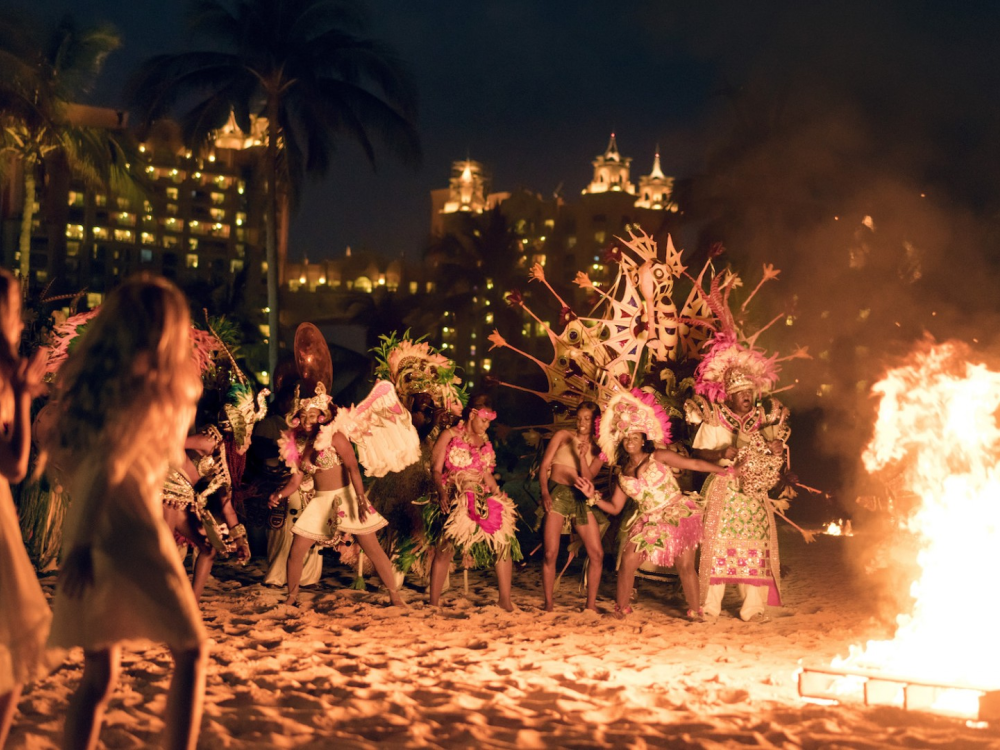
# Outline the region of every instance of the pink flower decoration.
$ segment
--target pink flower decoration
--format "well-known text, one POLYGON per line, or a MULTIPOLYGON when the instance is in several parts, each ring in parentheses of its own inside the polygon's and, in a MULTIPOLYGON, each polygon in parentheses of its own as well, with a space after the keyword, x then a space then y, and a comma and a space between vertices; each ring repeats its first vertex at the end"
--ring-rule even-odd
POLYGON ((487 512, 485 516, 480 516, 476 509, 476 505, 475 494, 471 491, 467 491, 467 504, 469 515, 486 533, 492 535, 498 531, 502 524, 502 506, 500 502, 492 497, 486 499, 487 512))

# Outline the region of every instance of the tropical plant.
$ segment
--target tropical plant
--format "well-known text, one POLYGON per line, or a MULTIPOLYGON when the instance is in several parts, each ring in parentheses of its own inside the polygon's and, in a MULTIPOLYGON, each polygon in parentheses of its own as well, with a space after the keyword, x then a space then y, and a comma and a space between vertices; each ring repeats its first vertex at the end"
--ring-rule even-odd
POLYGON ((161 55, 148 59, 130 85, 131 97, 147 123, 181 107, 180 121, 186 141, 194 148, 203 144, 232 117, 243 132, 250 133, 252 116, 267 118, 267 133, 263 164, 267 175, 266 255, 269 317, 269 365, 273 373, 278 359, 279 315, 278 285, 280 272, 278 255, 279 207, 294 206, 306 175, 321 176, 329 169, 337 136, 345 135, 357 142, 373 165, 375 160, 373 136, 406 162, 419 158, 418 137, 414 126, 415 102, 413 85, 393 51, 368 36, 369 20, 357 5, 339 0, 193 0, 188 15, 192 30, 213 39, 218 49, 161 55))

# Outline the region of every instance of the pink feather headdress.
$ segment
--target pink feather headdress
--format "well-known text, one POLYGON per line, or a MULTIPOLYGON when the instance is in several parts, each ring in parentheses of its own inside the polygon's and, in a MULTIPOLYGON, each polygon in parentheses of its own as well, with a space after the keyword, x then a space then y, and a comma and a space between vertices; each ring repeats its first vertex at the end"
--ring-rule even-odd
POLYGON ((780 369, 777 363, 777 355, 767 357, 761 352, 740 344, 735 333, 731 331, 724 331, 716 334, 695 371, 695 392, 718 404, 745 386, 751 386, 758 394, 772 390, 777 381, 780 369))
POLYGON ((610 400, 602 415, 598 429, 598 444, 606 460, 613 460, 616 447, 629 432, 644 432, 647 438, 655 443, 669 444, 672 438, 669 418, 652 393, 636 389, 615 394, 610 400))

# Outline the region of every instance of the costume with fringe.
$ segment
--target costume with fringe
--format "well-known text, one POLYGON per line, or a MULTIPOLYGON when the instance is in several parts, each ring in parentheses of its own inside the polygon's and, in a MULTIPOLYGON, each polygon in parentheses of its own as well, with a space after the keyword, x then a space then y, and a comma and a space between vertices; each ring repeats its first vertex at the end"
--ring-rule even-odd
POLYGON ((663 567, 673 567, 675 558, 686 550, 696 548, 703 538, 702 511, 699 496, 682 492, 672 471, 649 456, 635 478, 620 474, 617 481, 623 492, 637 503, 632 516, 623 523, 622 538, 634 544, 644 560, 663 567))
POLYGON ((765 443, 776 440, 786 442, 790 434, 787 409, 774 398, 759 398, 747 414, 739 415, 726 405, 726 398, 749 389, 759 394, 772 388, 777 378, 776 360, 737 343, 735 336, 724 333, 717 335, 697 372, 696 396, 684 405, 688 422, 699 427, 692 445, 692 450, 723 451, 730 447, 737 447, 741 474, 739 479, 719 474, 709 477, 702 490, 706 505, 704 538, 699 573, 702 603, 708 599, 710 586, 731 584, 767 587, 767 605, 780 606, 780 559, 774 513, 766 491, 777 482, 784 455, 771 456, 765 443))
POLYGON ((358 497, 352 485, 349 484, 336 490, 326 491, 316 491, 308 505, 301 512, 291 530, 293 534, 305 537, 325 546, 336 546, 342 543, 345 535, 360 535, 374 533, 387 525, 387 521, 369 503, 366 507, 367 513, 364 520, 360 519, 358 511, 358 497))
POLYGON ((503 492, 494 494, 484 478, 487 473, 492 474, 497 463, 492 443, 484 436, 481 446, 473 446, 468 441, 468 430, 464 423, 452 428, 453 434, 447 446, 442 476, 450 498, 450 511, 446 517, 442 517, 438 504, 432 500, 425 505, 424 518, 427 525, 429 539, 438 539, 442 535, 456 547, 466 562, 471 561, 475 567, 489 567, 510 555, 515 562, 523 559, 515 533, 517 514, 514 502, 503 492))

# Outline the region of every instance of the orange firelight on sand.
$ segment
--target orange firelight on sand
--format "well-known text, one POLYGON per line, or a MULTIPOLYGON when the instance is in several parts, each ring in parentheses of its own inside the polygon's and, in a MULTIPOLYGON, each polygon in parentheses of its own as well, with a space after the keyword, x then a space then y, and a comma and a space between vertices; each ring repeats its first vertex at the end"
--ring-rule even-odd
MULTIPOLYGON (((963 343, 923 343, 904 366, 891 370, 872 390, 881 400, 873 437, 862 458, 870 473, 890 467, 919 499, 902 523, 901 533, 911 534, 920 546, 917 562, 921 572, 909 591, 915 602, 911 613, 897 616, 897 631, 891 641, 869 641, 864 648, 853 647, 848 659, 835 661, 834 666, 900 676, 916 681, 989 690, 1000 688, 1000 649, 998 645, 995 594, 987 583, 995 569, 1000 537, 1000 430, 996 419, 1000 402, 1000 373, 969 361, 971 353, 963 343)), ((941 692, 931 709, 976 716, 979 693, 967 689, 941 692)), ((902 691, 897 699, 885 701, 903 703, 902 691)))

